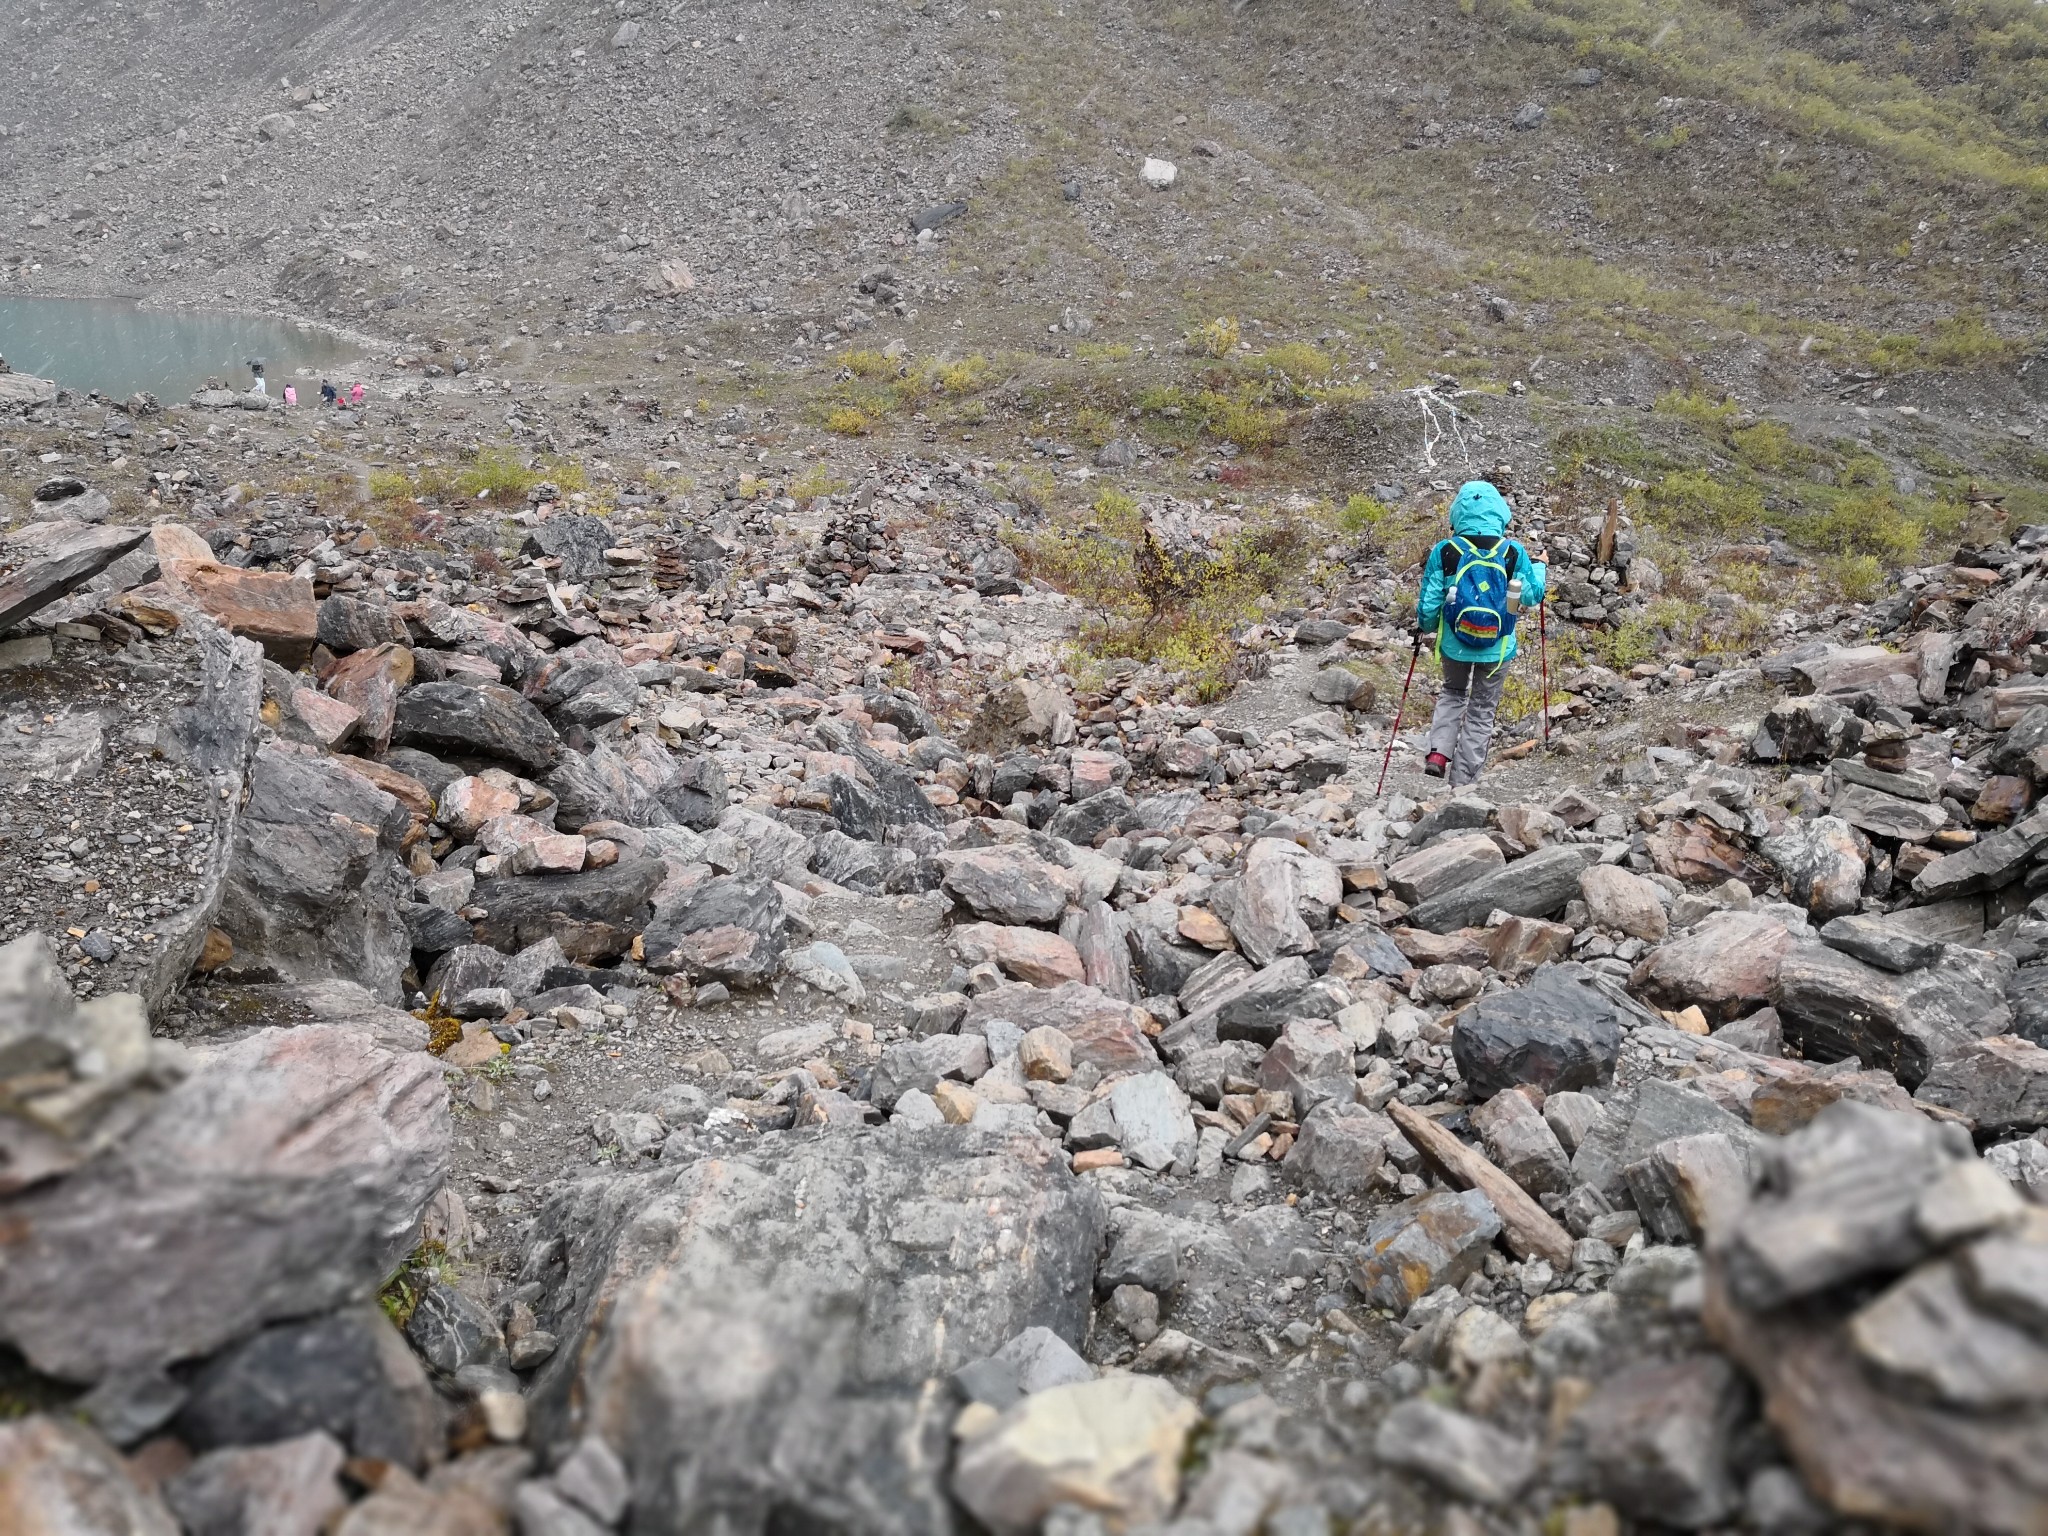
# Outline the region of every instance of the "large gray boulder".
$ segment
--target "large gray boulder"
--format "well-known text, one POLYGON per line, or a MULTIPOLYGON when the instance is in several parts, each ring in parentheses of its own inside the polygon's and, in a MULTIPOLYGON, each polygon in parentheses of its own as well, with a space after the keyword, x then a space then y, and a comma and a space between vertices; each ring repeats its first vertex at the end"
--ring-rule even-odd
POLYGON ((953 1405, 940 1380, 1038 1325, 1073 1343, 1084 1336, 1105 1218, 1095 1190, 1072 1176, 1052 1143, 949 1128, 910 1132, 892 1128, 878 1135, 794 1134, 676 1170, 586 1180, 559 1191, 538 1212, 519 1279, 545 1287, 535 1309, 562 1344, 530 1389, 537 1444, 562 1447, 589 1431, 617 1450, 632 1477, 634 1529, 642 1534, 808 1528, 893 1533, 950 1532, 956 1524, 943 1489, 953 1405))
POLYGON ((512 764, 531 776, 545 773, 559 757, 560 743, 552 726, 534 705, 510 689, 496 683, 475 687, 459 682, 429 682, 412 687, 399 697, 392 742, 464 758, 483 758, 512 764))
POLYGON ((410 886, 399 851, 411 819, 397 799, 317 754, 271 745, 258 753, 251 770, 248 801, 242 809, 216 921, 234 942, 237 969, 289 981, 344 979, 360 982, 382 1001, 397 1004, 412 944, 401 914, 410 886))
POLYGON ((1456 1016, 1451 1047, 1461 1075, 1476 1094, 1486 1096, 1524 1083, 1548 1092, 1596 1087, 1611 1080, 1626 1027, 1659 1022, 1655 1017, 1583 964, 1561 963, 1539 968, 1525 987, 1489 994, 1456 1016))
POLYGON ((788 919, 775 884, 749 875, 717 876, 689 889, 656 913, 644 933, 643 951, 649 968, 659 972, 684 972, 694 977, 756 987, 771 980, 782 964, 788 919))
POLYGON ((567 958, 599 964, 626 952, 647 921, 653 896, 667 873, 661 858, 624 858, 610 867, 552 876, 507 876, 478 881, 471 903, 485 913, 474 924, 477 941, 504 951, 517 951, 553 938, 567 958))
POLYGON ((119 1143, 70 1173, 0 1201, 0 1336, 44 1373, 75 1382, 204 1356, 269 1321, 325 1310, 372 1293, 412 1245, 423 1209, 445 1179, 453 1136, 440 1066, 424 1053, 393 1054, 350 1027, 308 1025, 260 1032, 208 1057, 119 1143))
POLYGON ((1903 974, 1882 970, 1818 941, 1793 945, 1780 964, 1775 1001, 1787 1038, 1807 1058, 1828 1063, 1853 1056, 1869 1067, 1890 1071, 1908 1088, 1916 1087, 1936 1063, 1976 1040, 2007 1032, 2014 1017, 2005 992, 2017 969, 2009 956, 1948 946, 1937 964, 1903 974))

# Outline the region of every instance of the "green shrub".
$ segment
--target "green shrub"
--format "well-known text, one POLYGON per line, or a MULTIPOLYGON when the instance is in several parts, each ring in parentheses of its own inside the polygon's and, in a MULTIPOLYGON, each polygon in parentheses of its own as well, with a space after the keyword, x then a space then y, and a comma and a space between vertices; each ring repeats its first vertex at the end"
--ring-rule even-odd
POLYGON ((1198 702, 1221 697, 1242 677, 1247 659, 1238 635, 1259 616, 1262 600, 1299 582, 1309 573, 1314 546, 1325 533, 1305 518, 1285 514, 1252 519, 1213 550, 1200 553, 1165 549, 1155 540, 1135 500, 1110 489, 1099 495, 1086 517, 1013 542, 1029 571, 1076 597, 1088 612, 1077 641, 1081 654, 1099 661, 1112 656, 1154 662, 1183 677, 1185 691, 1198 702))
POLYGON ((1336 514, 1335 520, 1340 532, 1354 536, 1372 532, 1383 526, 1391 515, 1391 509, 1370 495, 1354 492, 1336 514))
POLYGON ((1825 511, 1808 518, 1798 530, 1800 543, 1843 557, 1865 556, 1896 566, 1910 562, 1919 556, 1927 531, 1923 518, 1904 506, 1888 492, 1841 496, 1825 511))
POLYGON ((1188 349, 1197 355, 1220 359, 1227 357, 1238 348, 1242 334, 1238 321, 1232 317, 1219 317, 1198 328, 1187 336, 1188 349))
POLYGON ((1317 380, 1328 377, 1336 366, 1330 355, 1318 347, 1305 343, 1288 343, 1268 348, 1254 360, 1262 369, 1285 380, 1300 390, 1317 380))
POLYGON ((1823 578, 1843 602, 1865 604, 1874 602, 1884 595, 1887 585, 1886 570, 1876 557, 1865 554, 1842 554, 1829 557, 1820 564, 1823 578))
POLYGON ((1717 400, 1696 390, 1672 390, 1661 395, 1655 400, 1653 408, 1657 414, 1671 416, 1688 422, 1707 434, 1718 439, 1729 429, 1739 413, 1740 407, 1732 398, 1717 400))
POLYGON ((1682 470, 1665 475, 1647 493, 1647 510, 1652 521, 1678 534, 1738 536, 1752 532, 1764 522, 1765 514, 1761 493, 1754 486, 1723 482, 1702 470, 1682 470))

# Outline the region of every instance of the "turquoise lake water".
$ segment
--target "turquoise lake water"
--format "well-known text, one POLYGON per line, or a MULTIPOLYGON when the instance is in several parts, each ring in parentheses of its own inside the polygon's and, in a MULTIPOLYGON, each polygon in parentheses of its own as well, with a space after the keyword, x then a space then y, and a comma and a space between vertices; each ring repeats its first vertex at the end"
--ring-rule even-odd
POLYGON ((211 378, 241 390, 253 382, 248 359, 264 361, 271 394, 278 394, 299 368, 338 369, 361 355, 359 347, 329 332, 261 316, 212 311, 146 308, 127 300, 0 297, 0 354, 14 371, 50 379, 77 391, 97 390, 117 398, 144 390, 167 402, 183 398, 211 378))

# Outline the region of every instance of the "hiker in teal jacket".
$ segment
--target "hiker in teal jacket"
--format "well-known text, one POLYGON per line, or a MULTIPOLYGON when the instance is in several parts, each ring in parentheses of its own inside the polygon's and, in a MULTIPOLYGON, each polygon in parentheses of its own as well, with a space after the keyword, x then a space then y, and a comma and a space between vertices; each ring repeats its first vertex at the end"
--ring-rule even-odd
POLYGON ((1547 570, 1542 558, 1505 536, 1514 514, 1505 499, 1492 483, 1477 479, 1462 485, 1450 508, 1451 538, 1434 545, 1424 565, 1417 615, 1418 631, 1437 643, 1444 678, 1432 722, 1425 772, 1459 786, 1476 782, 1485 759, 1508 666, 1516 654, 1515 609, 1530 610, 1545 601, 1547 570), (1460 606, 1452 601, 1461 594, 1472 601, 1460 606), (1503 582, 1518 583, 1502 591, 1503 582))

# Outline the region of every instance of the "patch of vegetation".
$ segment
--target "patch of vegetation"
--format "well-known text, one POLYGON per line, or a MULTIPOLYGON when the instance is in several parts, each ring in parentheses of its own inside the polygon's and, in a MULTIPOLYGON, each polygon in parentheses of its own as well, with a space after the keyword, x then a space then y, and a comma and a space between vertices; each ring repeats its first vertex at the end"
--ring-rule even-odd
POLYGON ((1901 498, 1888 491, 1855 490, 1833 497, 1825 509, 1805 519, 1792 533, 1802 546, 1845 557, 1869 556, 1891 567, 1917 561, 1930 536, 1952 536, 1963 528, 1969 509, 1960 503, 1901 498))
POLYGON ((1924 85, 1902 69, 1875 70, 1855 61, 1835 62, 1751 22, 1748 8, 1726 8, 1699 0, 1480 0, 1481 15, 1520 37, 1547 42, 1673 94, 1733 100, 1818 137, 1839 139, 1938 175, 2034 192, 2048 191, 2048 168, 2042 156, 2045 121, 2021 104, 2039 97, 2039 61, 2048 54, 2048 22, 2022 0, 1987 0, 1959 10, 1956 28, 1986 79, 1976 86, 1924 85))
POLYGON ((1886 570, 1876 557, 1870 555, 1844 554, 1829 557, 1821 563, 1821 576, 1840 601, 1857 604, 1875 603, 1887 590, 1886 570))
POLYGON ((820 462, 810 466, 790 484, 788 494, 800 501, 808 501, 842 492, 847 488, 847 482, 835 477, 826 463, 820 462))
POLYGON ((1243 339, 1239 321, 1232 317, 1220 317, 1196 328, 1186 338, 1188 350, 1196 355, 1222 360, 1235 352, 1243 339))
POLYGON ((1964 371, 1980 368, 2000 367, 2015 363, 2029 347, 2027 340, 2005 337, 1992 330, 1981 315, 1967 312, 1938 321, 1927 336, 1907 333, 1888 334, 1866 344, 1861 359, 1872 370, 1889 375, 1929 369, 1964 371))
POLYGON ((1353 493, 1336 513, 1336 524, 1341 532, 1353 536, 1368 535, 1385 526, 1393 511, 1372 496, 1362 493, 1353 493))
POLYGON ((861 409, 851 406, 838 406, 826 410, 823 424, 828 431, 840 436, 863 436, 871 432, 875 425, 874 419, 861 409))
POLYGON ((1210 552, 1197 553, 1168 548, 1160 542, 1135 500, 1112 489, 1099 495, 1085 519, 1016 542, 1030 572, 1077 597, 1089 611, 1077 643, 1083 656, 1153 662, 1185 677, 1184 692, 1200 703, 1224 696, 1246 672, 1247 660, 1240 633, 1258 618, 1263 603, 1303 580, 1311 568, 1311 553, 1327 529, 1295 513, 1254 515, 1210 552))
POLYGON ((1683 470, 1667 474, 1652 485, 1644 500, 1649 521, 1677 535, 1735 537, 1751 534, 1765 523, 1765 510, 1761 493, 1754 486, 1727 482, 1703 470, 1683 470))
POLYGON ((439 1057, 462 1038, 463 1021, 443 1010, 440 994, 436 992, 424 1009, 415 1010, 414 1016, 427 1025, 429 1030, 428 1052, 439 1057))
POLYGON ((464 461, 451 465, 428 461, 411 470, 373 469, 369 477, 369 492, 373 501, 493 500, 508 503, 518 503, 536 486, 549 483, 563 496, 587 490, 587 476, 581 463, 567 458, 538 457, 529 462, 513 447, 484 447, 464 461))
POLYGON ((934 132, 944 127, 948 120, 941 111, 921 103, 903 103, 894 109, 884 124, 889 131, 899 133, 925 133, 934 132))
POLYGON ((428 1289, 437 1283, 449 1283, 454 1277, 452 1262, 445 1246, 438 1242, 427 1241, 419 1244, 379 1290, 379 1303, 393 1324, 402 1330, 409 1322, 428 1289))

